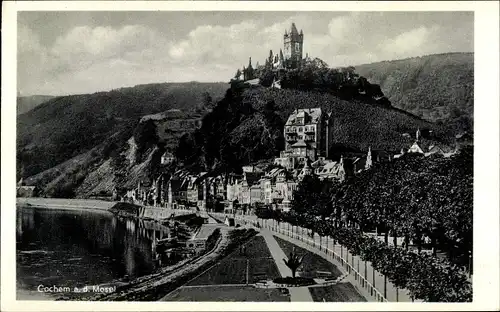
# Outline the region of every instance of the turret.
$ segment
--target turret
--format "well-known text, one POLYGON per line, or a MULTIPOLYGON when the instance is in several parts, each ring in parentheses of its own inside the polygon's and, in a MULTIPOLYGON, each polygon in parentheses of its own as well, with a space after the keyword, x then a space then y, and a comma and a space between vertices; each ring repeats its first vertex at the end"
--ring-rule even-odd
POLYGON ((370 169, 372 165, 372 157, 371 152, 371 148, 370 146, 367 154, 367 157, 365 165, 365 169, 370 169))

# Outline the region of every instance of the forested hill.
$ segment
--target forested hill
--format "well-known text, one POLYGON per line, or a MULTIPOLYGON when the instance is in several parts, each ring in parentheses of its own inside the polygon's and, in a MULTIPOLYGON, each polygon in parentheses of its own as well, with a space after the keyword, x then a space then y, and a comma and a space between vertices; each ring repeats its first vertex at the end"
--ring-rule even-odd
POLYGON ((227 83, 168 83, 140 85, 133 87, 98 93, 57 97, 43 103, 31 110, 17 117, 17 137, 18 175, 23 168, 23 176, 29 176, 42 172, 99 146, 111 148, 116 145, 122 146, 133 134, 134 129, 143 115, 160 113, 170 109, 179 109, 197 114, 204 110, 203 106, 209 96, 215 101, 223 96, 228 87, 227 83))
POLYGON ((37 106, 53 98, 54 98, 54 96, 46 95, 34 95, 32 96, 21 96, 17 98, 17 115, 22 114, 31 110, 37 106))
POLYGON ((333 116, 332 157, 338 153, 367 151, 369 147, 397 154, 402 148, 409 148, 415 139, 415 132, 419 129, 427 134, 424 139, 432 143, 438 143, 444 146, 454 147, 454 136, 440 126, 395 108, 356 101, 345 101, 334 95, 324 92, 267 88, 260 86, 247 86, 237 85, 228 91, 225 98, 214 107, 213 111, 204 117, 202 127, 189 137, 181 138, 177 152, 177 158, 188 167, 192 167, 196 170, 237 170, 242 166, 278 156, 280 151, 284 149, 283 126, 289 114, 295 109, 321 107, 325 113, 331 112, 333 116))
POLYGON ((453 123, 458 130, 471 130, 472 126, 474 101, 474 53, 447 53, 390 61, 381 62, 356 66, 356 71, 362 76, 366 77, 370 82, 380 84, 382 90, 394 106, 413 113, 430 121, 441 121, 448 124, 453 123))
POLYGON ((244 101, 250 101, 256 109, 262 110, 267 102, 274 101, 278 113, 284 122, 295 109, 321 107, 325 113, 331 112, 333 117, 333 131, 332 144, 354 150, 367 151, 369 147, 388 151, 397 152, 402 148, 413 142, 402 134, 410 134, 413 139, 417 129, 432 131, 433 135, 429 138, 446 145, 453 145, 452 133, 447 133, 444 128, 413 115, 392 107, 387 107, 355 101, 346 101, 330 94, 311 91, 305 92, 287 89, 254 89, 247 90, 244 94, 244 101))

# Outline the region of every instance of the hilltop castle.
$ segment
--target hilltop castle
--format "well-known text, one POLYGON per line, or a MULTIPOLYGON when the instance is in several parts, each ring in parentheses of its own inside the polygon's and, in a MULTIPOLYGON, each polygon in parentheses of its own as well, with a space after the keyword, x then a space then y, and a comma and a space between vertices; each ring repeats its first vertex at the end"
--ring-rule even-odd
MULTIPOLYGON (((285 30, 283 37, 284 41, 284 49, 280 49, 279 54, 274 55, 271 49, 268 57, 266 60, 264 67, 272 69, 274 71, 284 71, 299 68, 303 61, 303 45, 304 35, 302 30, 298 31, 294 22, 289 30, 285 30)), ((260 69, 258 63, 255 70, 252 64, 250 56, 248 66, 238 70, 235 76, 236 79, 250 80, 255 78, 256 69, 260 69)))
MULTIPOLYGON (((288 33, 285 29, 284 40, 284 57, 283 62, 285 68, 289 68, 291 69, 299 67, 302 61, 303 49, 303 40, 304 36, 302 30, 298 33, 297 29, 294 23, 292 23, 290 31, 288 33)), ((280 49, 280 56, 282 53, 280 49)))

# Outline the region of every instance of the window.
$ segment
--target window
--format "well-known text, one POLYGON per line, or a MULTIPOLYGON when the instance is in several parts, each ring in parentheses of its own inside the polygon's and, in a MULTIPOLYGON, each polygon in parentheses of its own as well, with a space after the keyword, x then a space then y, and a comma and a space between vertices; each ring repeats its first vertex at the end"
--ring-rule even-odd
POLYGON ((299 127, 298 133, 299 132, 303 132, 303 127, 299 127))

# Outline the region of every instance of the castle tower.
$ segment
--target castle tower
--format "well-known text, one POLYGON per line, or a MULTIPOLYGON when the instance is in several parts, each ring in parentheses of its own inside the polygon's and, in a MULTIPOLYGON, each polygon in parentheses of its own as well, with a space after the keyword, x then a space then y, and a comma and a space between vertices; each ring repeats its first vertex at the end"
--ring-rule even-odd
POLYGON ((292 23, 290 31, 288 33, 285 29, 284 40, 284 57, 285 63, 287 68, 295 68, 299 67, 302 60, 303 46, 303 34, 302 29, 299 33, 294 23, 292 23))

